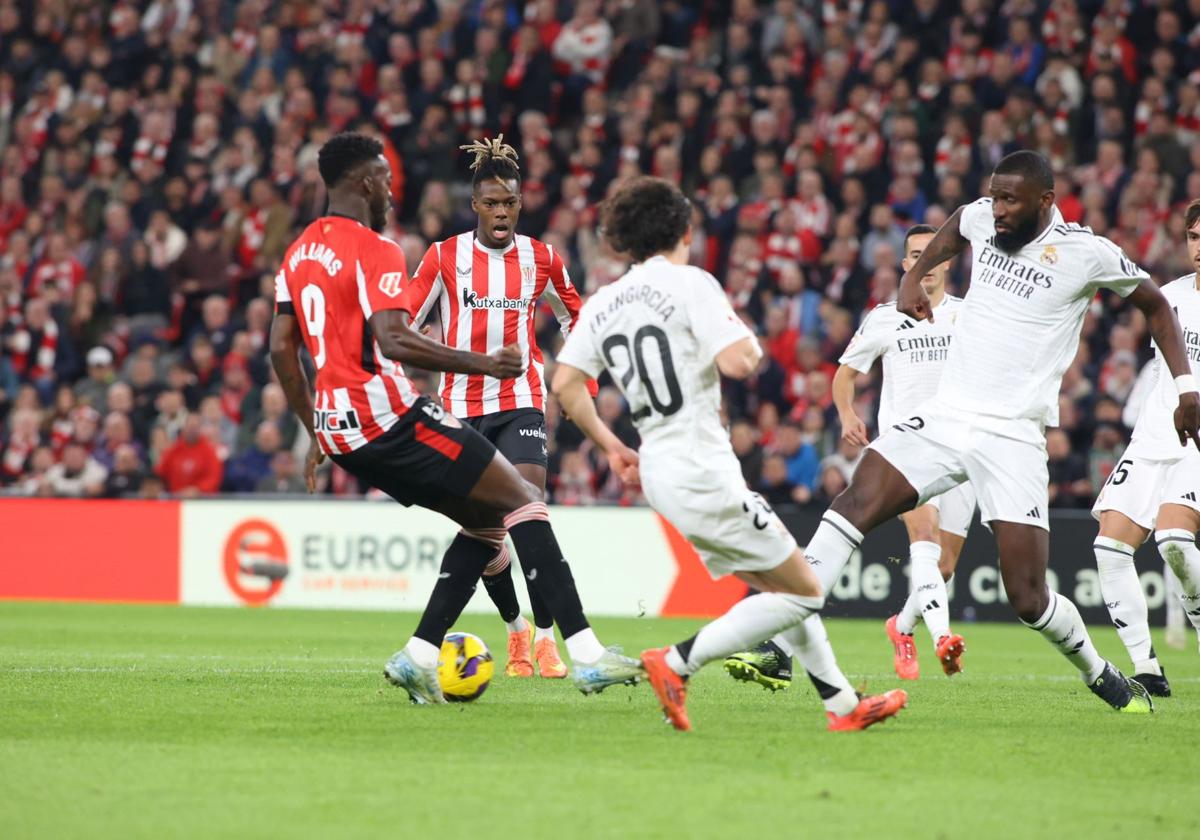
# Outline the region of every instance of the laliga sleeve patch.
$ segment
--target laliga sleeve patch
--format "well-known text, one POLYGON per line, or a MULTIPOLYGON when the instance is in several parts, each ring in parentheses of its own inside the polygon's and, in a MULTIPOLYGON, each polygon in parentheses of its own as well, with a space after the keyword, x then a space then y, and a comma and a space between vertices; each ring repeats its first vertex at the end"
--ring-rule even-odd
POLYGON ((379 281, 379 287, 382 292, 388 296, 394 298, 400 293, 404 278, 403 272, 390 272, 382 275, 379 281))

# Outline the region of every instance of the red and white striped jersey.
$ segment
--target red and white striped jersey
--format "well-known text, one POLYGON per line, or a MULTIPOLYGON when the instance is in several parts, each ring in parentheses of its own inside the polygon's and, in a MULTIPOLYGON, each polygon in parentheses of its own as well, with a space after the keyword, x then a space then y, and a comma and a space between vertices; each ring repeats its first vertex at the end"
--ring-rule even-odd
POLYGON ((413 317, 413 326, 420 326, 435 307, 439 311, 443 342, 459 350, 488 354, 514 342, 520 345, 528 366, 525 374, 514 379, 501 380, 486 376, 443 373, 440 389, 443 405, 458 417, 474 417, 520 408, 544 409, 545 384, 543 358, 535 339, 535 306, 545 293, 565 336, 575 323, 582 304, 561 257, 551 246, 521 234, 505 249, 487 249, 469 232, 430 245, 405 291, 403 306, 413 317))
POLYGON ((384 357, 367 323, 374 312, 400 308, 406 279, 404 254, 397 244, 350 218, 328 215, 311 223, 287 251, 276 279, 276 312, 296 315, 303 336, 317 369, 314 403, 314 427, 322 450, 329 454, 351 452, 384 434, 415 404, 419 394, 398 363, 384 357))

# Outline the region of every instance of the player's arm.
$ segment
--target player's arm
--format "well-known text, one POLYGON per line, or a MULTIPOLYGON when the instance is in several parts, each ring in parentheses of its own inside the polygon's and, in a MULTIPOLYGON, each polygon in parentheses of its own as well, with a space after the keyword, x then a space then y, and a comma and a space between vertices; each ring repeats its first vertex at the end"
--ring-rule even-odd
POLYGON ((412 324, 416 327, 420 327, 445 289, 441 274, 439 243, 433 243, 427 250, 403 293, 406 308, 412 315, 412 324))
MULTIPOLYGON (((582 301, 577 289, 572 283, 565 265, 559 253, 548 247, 550 254, 549 281, 543 293, 544 297, 548 300, 558 322, 563 337, 567 338, 577 322, 582 308, 582 301)), ((598 384, 594 379, 590 379, 587 384, 589 395, 595 397, 598 392, 598 384)))
POLYGON ((315 440, 313 421, 313 405, 310 387, 301 364, 299 355, 303 342, 301 331, 285 276, 282 271, 275 278, 276 296, 276 309, 269 336, 269 348, 272 365, 291 408, 307 431, 311 439, 315 440))
POLYGON ((884 351, 886 344, 882 337, 887 334, 886 323, 876 309, 865 314, 858 329, 839 359, 839 366, 831 386, 833 400, 839 415, 843 439, 864 446, 870 444, 866 426, 854 409, 855 381, 858 374, 867 372, 884 351))
POLYGON ((759 341, 753 336, 746 336, 723 348, 715 355, 715 362, 722 375, 733 379, 742 380, 753 374, 762 358, 763 354, 759 341))
POLYGON ((290 406, 311 437, 315 437, 313 425, 313 404, 310 388, 299 358, 299 352, 302 345, 299 324, 294 314, 280 311, 276 314, 273 320, 270 335, 270 352, 272 364, 279 382, 287 397, 290 406))
POLYGON ((1162 355, 1163 360, 1175 380, 1179 394, 1179 404, 1174 415, 1175 425, 1181 444, 1185 445, 1190 437, 1200 449, 1200 394, 1197 390, 1196 380, 1191 371, 1181 329, 1175 313, 1164 295, 1149 277, 1144 277, 1127 297, 1145 315, 1149 330, 1162 355))
POLYGON ((587 373, 560 360, 556 365, 551 385, 552 392, 558 399, 564 412, 576 425, 607 457, 611 467, 625 483, 635 486, 638 482, 638 457, 636 452, 622 443, 612 430, 600 418, 588 389, 588 382, 591 378, 587 373))
POLYGON ((303 345, 303 339, 284 272, 281 270, 276 277, 276 309, 269 338, 269 345, 272 365, 290 406, 308 433, 310 442, 304 465, 304 475, 308 492, 313 493, 316 488, 316 468, 326 459, 314 430, 312 393, 300 360, 300 350, 303 345))
POLYGON ((962 234, 960 229, 964 207, 959 207, 942 225, 913 267, 904 273, 897 296, 897 307, 902 313, 918 320, 934 319, 929 299, 920 282, 925 275, 942 263, 954 258, 965 250, 969 242, 962 234))
POLYGON ((582 303, 578 292, 571 282, 564 263, 559 253, 548 246, 549 254, 549 280, 543 293, 549 302, 557 320, 564 338, 568 336, 570 331, 575 325, 582 307, 582 303))
POLYGON ((410 322, 410 313, 402 309, 388 309, 375 312, 368 322, 382 353, 387 358, 404 365, 410 365, 426 370, 485 375, 501 379, 515 378, 525 371, 525 365, 520 347, 515 343, 488 354, 457 350, 427 337, 414 329, 410 322))
MULTIPOLYGON (((291 408, 309 434, 310 444, 305 461, 304 473, 308 492, 314 492, 316 467, 324 461, 324 454, 320 449, 313 425, 313 405, 310 387, 299 359, 300 349, 303 343, 298 322, 290 299, 284 300, 277 299, 277 311, 273 320, 269 340, 271 361, 277 377, 291 408)), ((277 281, 277 288, 284 283, 281 276, 277 281)))
POLYGON ((850 365, 844 363, 839 366, 832 383, 832 396, 842 427, 842 437, 851 442, 866 447, 870 442, 865 423, 855 412, 853 404, 855 396, 855 381, 860 372, 850 365))
POLYGON ((398 363, 433 371, 487 375, 500 378, 512 378, 523 372, 525 365, 518 345, 514 344, 488 355, 455 349, 427 337, 417 329, 440 293, 440 262, 437 242, 428 249, 411 283, 403 276, 398 296, 392 283, 383 282, 388 278, 405 274, 404 257, 399 247, 390 243, 383 248, 373 251, 366 269, 364 314, 368 316, 368 323, 383 356, 398 363))
POLYGON ((756 369, 763 355, 759 340, 733 310, 724 291, 713 276, 694 267, 695 283, 686 301, 691 332, 697 341, 701 358, 705 360, 711 359, 723 376, 740 380, 749 377, 756 369))

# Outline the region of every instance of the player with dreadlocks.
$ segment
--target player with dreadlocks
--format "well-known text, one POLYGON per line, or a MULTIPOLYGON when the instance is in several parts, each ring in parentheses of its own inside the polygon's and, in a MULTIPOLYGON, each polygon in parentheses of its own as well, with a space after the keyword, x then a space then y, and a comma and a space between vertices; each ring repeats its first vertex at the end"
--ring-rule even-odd
MULTIPOLYGON (((473 183, 472 208, 478 216, 477 229, 431 244, 405 291, 403 305, 418 328, 435 309, 439 315, 442 341, 455 349, 485 354, 516 343, 527 365, 523 374, 511 378, 443 373, 439 390, 444 407, 476 429, 491 442, 544 497, 548 460, 544 414, 545 386, 542 355, 535 339, 535 309, 544 294, 566 335, 575 323, 582 303, 560 255, 549 245, 515 232, 521 208, 521 178, 516 151, 499 136, 460 147, 472 157, 473 183)), ((555 644, 552 614, 532 586, 528 586, 535 627, 521 615, 512 578, 503 528, 490 535, 497 552, 483 574, 484 585, 506 624, 509 634, 507 674, 514 677, 533 677, 535 660, 541 677, 560 678, 567 674, 555 644)))

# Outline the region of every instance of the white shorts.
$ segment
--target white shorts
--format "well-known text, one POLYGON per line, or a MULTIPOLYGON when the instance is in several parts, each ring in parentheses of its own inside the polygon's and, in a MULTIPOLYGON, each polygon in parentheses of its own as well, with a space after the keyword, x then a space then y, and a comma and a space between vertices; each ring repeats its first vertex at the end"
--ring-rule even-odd
POLYGON ((969 482, 965 482, 931 499, 926 503, 939 509, 939 530, 966 538, 977 504, 975 491, 969 482))
POLYGON ((780 566, 797 548, 797 542, 763 498, 748 488, 733 455, 729 455, 733 469, 727 463, 715 468, 711 461, 706 464, 700 459, 686 456, 669 457, 659 454, 653 457, 643 456, 640 465, 642 489, 650 505, 689 540, 712 577, 717 578, 740 571, 766 571, 780 566))
POLYGON ((983 522, 1001 521, 1032 525, 1048 530, 1048 470, 1044 438, 1038 443, 1030 442, 1030 421, 1011 421, 1012 437, 1002 433, 1007 421, 986 417, 987 429, 972 422, 972 415, 948 411, 933 403, 926 403, 912 416, 887 430, 869 445, 902 474, 917 492, 919 506, 969 480, 976 495, 983 522))
POLYGON ((1119 512, 1146 530, 1154 530, 1159 508, 1165 504, 1177 504, 1200 511, 1200 455, 1193 446, 1181 450, 1184 454, 1177 460, 1164 460, 1143 457, 1137 442, 1133 442, 1127 448, 1103 487, 1092 509, 1092 515, 1098 520, 1103 511, 1111 510, 1119 512))

